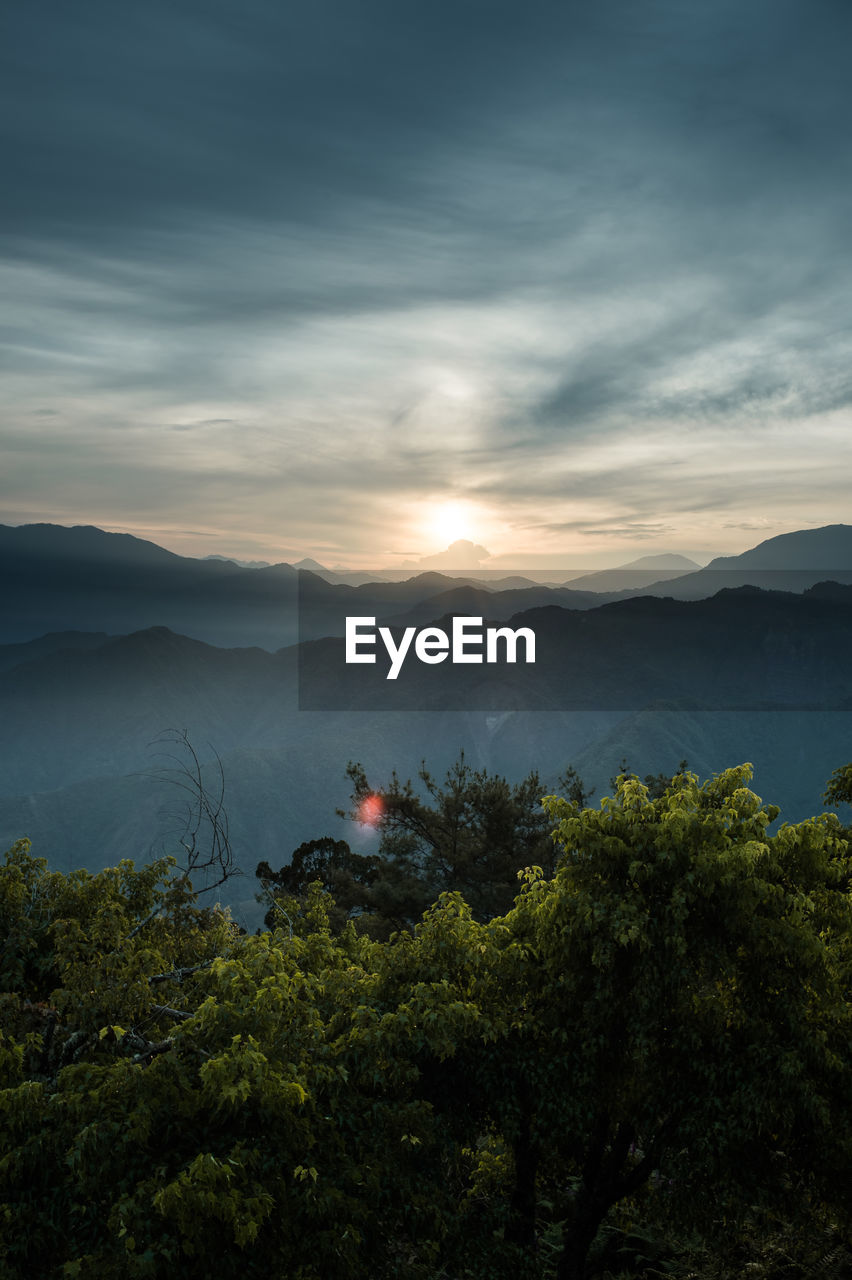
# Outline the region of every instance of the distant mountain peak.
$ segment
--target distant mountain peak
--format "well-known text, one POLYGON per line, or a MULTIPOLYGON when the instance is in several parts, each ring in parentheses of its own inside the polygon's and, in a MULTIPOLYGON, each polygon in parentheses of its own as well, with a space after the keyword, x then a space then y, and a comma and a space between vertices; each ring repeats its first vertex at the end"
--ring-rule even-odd
POLYGON ((582 574, 565 582, 563 586, 575 589, 603 592, 637 589, 662 581, 691 573, 701 568, 697 563, 678 553, 664 553, 653 555, 647 555, 617 567, 582 574))
POLYGON ((272 563, 264 560, 245 560, 219 554, 210 554, 204 557, 205 560, 234 564, 242 568, 269 568, 272 563))
POLYGON ((775 536, 738 555, 715 558, 707 565, 706 569, 735 568, 752 568, 786 570, 852 569, 852 525, 835 524, 804 530, 797 530, 775 536))
POLYGON ((661 554, 643 556, 624 565, 618 566, 619 570, 681 569, 686 572, 696 570, 701 567, 698 563, 679 553, 663 553, 661 554))
POLYGON ((112 533, 90 525, 65 526, 47 523, 36 523, 14 526, 0 525, 0 551, 33 558, 57 561, 70 560, 109 563, 119 562, 161 564, 180 562, 183 558, 153 542, 128 533, 112 533))

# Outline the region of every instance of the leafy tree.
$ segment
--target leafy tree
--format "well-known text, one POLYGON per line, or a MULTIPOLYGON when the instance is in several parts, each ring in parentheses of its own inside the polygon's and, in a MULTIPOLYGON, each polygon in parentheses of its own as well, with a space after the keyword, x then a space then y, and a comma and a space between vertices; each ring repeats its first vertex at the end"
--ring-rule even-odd
MULTIPOLYGON (((476 918, 487 919, 509 908, 517 891, 517 871, 533 862, 553 870, 557 854, 550 838, 550 822, 541 805, 542 786, 536 772, 514 786, 502 777, 471 769, 461 754, 441 785, 423 765, 418 775, 419 789, 410 779, 403 784, 394 772, 389 786, 381 790, 372 788, 361 765, 351 762, 346 771, 352 783, 351 808, 347 817, 376 827, 381 835, 376 855, 355 855, 347 842, 327 837, 303 843, 293 854, 291 863, 274 872, 265 861, 255 871, 271 904, 264 921, 271 928, 280 912, 298 911, 311 881, 320 881, 333 900, 329 907, 331 926, 338 932, 350 919, 360 932, 384 941, 400 929, 411 929, 441 892, 459 890, 471 904, 476 918)), ((577 772, 569 767, 558 781, 562 794, 582 806, 592 797, 577 772)))
POLYGON ((594 794, 595 788, 587 788, 581 776, 573 766, 569 766, 560 777, 558 781, 559 793, 579 807, 584 809, 594 794))
MULTIPOLYGON (((852 805, 852 762, 835 770, 828 782, 823 798, 823 802, 838 809, 843 805, 852 805)), ((852 827, 846 825, 845 831, 848 838, 852 834, 852 827)))
MULTIPOLYGON (((671 1255, 636 1223, 686 1221, 709 1241, 742 1218, 749 1232, 762 1214, 819 1218, 834 1205, 838 1222, 850 1199, 852 906, 848 846, 834 813, 767 834, 778 812, 752 794, 745 765, 704 784, 679 773, 658 798, 630 777, 595 810, 564 797, 548 799, 553 873, 529 866, 516 899, 502 916, 472 907, 459 892, 444 893, 417 924, 384 943, 331 924, 324 874, 347 851, 322 842, 304 850, 290 885, 301 892, 295 925, 242 937, 220 910, 199 908, 185 877, 167 860, 138 870, 128 862, 98 875, 53 873, 20 842, 0 869, 0 1274, 5 1280, 206 1276, 359 1280, 450 1275, 472 1280, 576 1280, 589 1274, 594 1248, 602 1266, 629 1258, 662 1269, 671 1255)), ((423 856, 441 805, 423 803, 423 856)))
MULTIPOLYGON (((686 759, 681 759, 674 776, 661 771, 656 774, 645 774, 643 781, 651 799, 659 799, 665 793, 673 779, 688 772, 688 763, 686 759)), ((622 757, 617 774, 610 778, 610 784, 613 790, 617 789, 621 779, 628 777, 639 778, 631 769, 626 758, 622 757)), ((569 795, 568 799, 575 799, 569 795)))
MULTIPOLYGON (((171 877, 169 863, 137 872, 129 863, 99 875, 50 873, 22 842, 10 852, 0 874, 0 911, 8 932, 3 965, 0 1116, 3 1157, 0 1161, 0 1271, 6 1280, 67 1276, 130 1277, 289 1276, 302 1280, 400 1274, 408 1257, 435 1257, 449 1207, 429 1107, 417 1095, 401 1015, 379 1002, 375 946, 349 932, 333 940, 320 890, 308 895, 303 936, 278 931, 242 938, 221 913, 200 911, 185 895, 185 880, 171 877)), ((434 1034, 446 1037, 451 1020, 439 1021, 434 1034)))
MULTIPOLYGON (((486 920, 508 910, 517 892, 517 871, 530 863, 545 865, 550 872, 555 864, 549 820, 541 805, 542 784, 535 771, 517 785, 466 764, 463 752, 440 784, 424 765, 418 773, 420 787, 393 774, 388 788, 374 790, 360 764, 350 764, 347 771, 353 785, 350 817, 361 820, 365 807, 373 802, 372 820, 381 833, 379 848, 380 870, 373 884, 374 910, 395 928, 410 927, 443 891, 461 891, 477 919, 486 920)), ((585 800, 586 794, 576 773, 570 769, 564 782, 585 800)))
POLYGON ((504 918, 478 925, 459 901, 429 913, 406 960, 409 981, 423 972, 473 1000, 482 1017, 474 1036, 457 1044, 451 1060, 420 1063, 430 1100, 469 1133, 494 1136, 476 1175, 502 1194, 504 1238, 533 1250, 545 1202, 561 1228, 557 1280, 580 1280, 596 1235, 616 1204, 639 1197, 663 1202, 669 1215, 713 1228, 707 1214, 733 1221, 745 1206, 790 1207, 848 1198, 850 1158, 850 1013, 848 1001, 852 905, 844 887, 850 864, 838 822, 829 815, 767 835, 778 811, 747 790, 747 766, 700 785, 693 775, 678 775, 656 801, 637 779, 623 779, 615 796, 593 811, 553 797, 548 803, 563 858, 552 880, 531 869, 517 904, 504 918))
POLYGON ((276 901, 276 897, 293 898, 300 906, 306 901, 312 884, 319 882, 332 899, 329 905, 330 920, 336 932, 340 932, 347 920, 360 917, 372 909, 371 887, 380 873, 380 860, 375 856, 366 856, 353 853, 347 842, 327 836, 304 842, 294 851, 291 862, 275 872, 265 860, 258 865, 255 873, 272 903, 265 917, 265 924, 271 929, 281 924, 280 915, 282 904, 276 901))

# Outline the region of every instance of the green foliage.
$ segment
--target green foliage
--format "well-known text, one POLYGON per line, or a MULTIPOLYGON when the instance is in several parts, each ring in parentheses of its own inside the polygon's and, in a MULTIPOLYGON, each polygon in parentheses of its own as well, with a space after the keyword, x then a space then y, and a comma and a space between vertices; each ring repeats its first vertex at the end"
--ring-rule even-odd
POLYGON ((812 1195, 835 1195, 850 1157, 847 1134, 836 1127, 850 1081, 847 953, 852 907, 844 888, 850 864, 838 821, 829 815, 767 835, 778 810, 762 804, 746 785, 751 771, 744 765, 700 786, 694 775, 678 774, 657 800, 635 779, 623 779, 616 795, 594 812, 555 798, 546 802, 565 856, 552 882, 531 878, 515 910, 515 932, 538 957, 529 998, 534 1007, 535 1079, 549 1106, 536 1108, 542 1142, 570 1153, 583 1178, 567 1211, 566 1256, 580 1258, 610 1206, 650 1185, 651 1175, 677 1189, 676 1200, 693 1224, 710 1212, 734 1217, 742 1204, 795 1202, 812 1195), (712 1203, 701 1191, 713 1186, 712 1203))
POLYGON ((294 899, 296 913, 305 901, 311 885, 318 882, 330 897, 329 912, 335 931, 339 933, 349 919, 357 918, 370 910, 372 903, 371 889, 380 873, 380 858, 353 853, 345 841, 323 837, 305 842, 294 851, 290 863, 276 872, 264 861, 257 865, 256 874, 271 902, 264 921, 269 929, 281 924, 283 901, 288 898, 294 899))
POLYGON ((848 764, 835 770, 828 782, 823 798, 824 803, 836 806, 843 804, 852 804, 852 764, 848 764))
MULTIPOLYGON (((347 771, 353 785, 351 818, 363 820, 364 807, 374 803, 374 821, 380 832, 379 872, 373 882, 371 901, 378 931, 411 927, 442 892, 461 892, 471 907, 474 918, 485 921, 509 910, 517 891, 517 872, 529 864, 555 865, 549 821, 541 806, 541 783, 536 772, 516 784, 468 765, 462 753, 440 784, 424 766, 418 774, 419 786, 401 781, 394 772, 389 787, 376 791, 371 787, 361 766, 351 763, 347 771)), ((580 779, 570 769, 565 783, 585 798, 580 779)))
MULTIPOLYGON (((485 921, 510 909, 518 888, 517 872, 529 864, 545 864, 552 872, 556 855, 550 835, 550 821, 542 808, 540 778, 533 772, 519 784, 510 784, 505 778, 472 769, 461 754, 440 785, 424 766, 418 775, 419 787, 393 774, 389 786, 382 790, 372 788, 361 765, 350 763, 347 772, 352 784, 350 819, 377 828, 380 836, 377 853, 369 855, 354 854, 346 842, 325 837, 303 843, 294 853, 290 864, 275 871, 264 861, 255 872, 273 902, 264 920, 268 927, 281 922, 280 910, 298 915, 308 884, 318 880, 333 899, 329 909, 332 926, 338 933, 350 919, 361 933, 385 941, 398 930, 410 930, 442 892, 460 891, 471 906, 474 917, 485 921)), ((568 797, 583 805, 590 796, 576 771, 570 767, 559 781, 568 797)))
MULTIPOLYGON (((746 765, 705 783, 682 771, 654 796, 636 778, 625 778, 597 809, 581 807, 586 794, 547 799, 548 848, 526 791, 469 771, 462 762, 427 804, 397 784, 385 793, 388 841, 400 840, 425 886, 454 869, 469 879, 475 904, 458 890, 441 894, 415 925, 379 942, 337 917, 329 890, 354 854, 331 841, 311 842, 276 886, 282 902, 267 933, 242 937, 221 911, 198 908, 185 878, 168 862, 61 876, 19 842, 0 869, 0 1275, 5 1280, 69 1277, 278 1277, 299 1280, 571 1279, 596 1274, 699 1276, 841 1274, 852 1163, 849 856, 841 825, 832 813, 768 834, 778 812, 750 792, 746 765), (478 877, 489 840, 509 865, 504 821, 514 835, 514 865, 525 866, 519 892, 500 915, 478 877)), ((382 879, 355 861, 365 891, 382 879)))
MULTIPOLYGON (((835 770, 828 782, 823 798, 824 803, 835 808, 839 808, 852 805, 852 763, 835 770)), ((847 839, 852 839, 852 823, 848 823, 844 828, 844 833, 847 839)))
MULTIPOLYGON (((655 774, 646 774, 643 780, 650 799, 659 799, 666 792, 674 778, 686 774, 688 770, 688 763, 686 759, 680 759, 675 775, 670 775, 664 772, 659 772, 655 774)), ((622 778, 639 778, 630 769, 627 759, 623 757, 618 767, 618 774, 610 779, 610 786, 616 791, 622 778)), ((576 797, 569 794, 568 799, 576 799, 576 797)), ((584 803, 582 800, 579 802, 582 808, 584 803)))

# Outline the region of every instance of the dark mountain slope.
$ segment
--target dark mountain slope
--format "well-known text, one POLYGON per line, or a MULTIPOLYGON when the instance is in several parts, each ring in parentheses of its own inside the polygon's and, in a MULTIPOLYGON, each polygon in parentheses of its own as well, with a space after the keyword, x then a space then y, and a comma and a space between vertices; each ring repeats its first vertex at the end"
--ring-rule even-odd
MULTIPOLYGON (((300 704, 303 709, 477 709, 490 711, 574 709, 625 710, 663 701, 705 708, 852 707, 852 588, 835 586, 799 594, 742 589, 721 591, 709 600, 687 601, 639 597, 580 612, 549 606, 514 615, 507 625, 532 630, 536 638, 536 664, 525 663, 522 648, 516 664, 453 665, 449 656, 439 665, 425 665, 409 654, 396 680, 387 680, 390 663, 380 638, 376 639, 374 665, 345 665, 343 640, 329 639, 303 645, 300 650, 300 704)), ((437 622, 450 635, 453 621, 445 616, 437 622)), ((403 635, 400 627, 393 629, 397 644, 403 635)))
POLYGON ((203 753, 210 742, 221 752, 246 744, 268 745, 293 698, 294 654, 271 655, 260 649, 220 650, 159 627, 108 640, 97 648, 84 650, 63 649, 20 665, 0 675, 0 707, 5 733, 0 752, 4 793, 49 789, 97 775, 121 773, 143 766, 149 758, 148 745, 166 728, 186 729, 203 753))
POLYGON ((131 535, 106 533, 96 528, 37 525, 16 527, 0 526, 0 590, 4 604, 0 625, 0 643, 19 643, 53 631, 104 631, 117 635, 154 625, 166 625, 175 631, 219 644, 260 644, 273 650, 295 639, 296 572, 289 564, 247 570, 229 561, 200 560, 179 556, 131 535))
POLYGON ((704 598, 726 588, 750 585, 770 590, 802 591, 823 580, 833 580, 848 584, 852 582, 852 525, 833 525, 815 529, 795 531, 769 539, 739 555, 714 559, 703 569, 668 582, 660 581, 647 587, 647 593, 655 595, 666 595, 680 599, 704 598))

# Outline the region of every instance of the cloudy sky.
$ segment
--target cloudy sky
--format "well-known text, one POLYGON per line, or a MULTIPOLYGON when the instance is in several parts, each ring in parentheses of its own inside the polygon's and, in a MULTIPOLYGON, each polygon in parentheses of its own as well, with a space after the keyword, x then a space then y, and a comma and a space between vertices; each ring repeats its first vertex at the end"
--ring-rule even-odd
POLYGON ((615 0, 503 3, 499 0, 149 0, 136 6, 107 0, 12 0, 0 35, 3 151, 0 273, 3 403, 0 522, 90 523, 147 536, 177 551, 281 559, 310 554, 329 563, 391 564, 438 552, 458 536, 486 546, 498 564, 600 565, 668 549, 700 557, 738 551, 785 530, 852 520, 848 482, 852 460, 852 254, 852 92, 848 73, 852 9, 846 0, 615 0))

